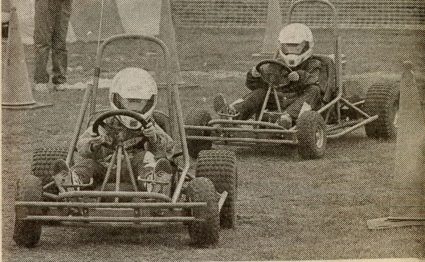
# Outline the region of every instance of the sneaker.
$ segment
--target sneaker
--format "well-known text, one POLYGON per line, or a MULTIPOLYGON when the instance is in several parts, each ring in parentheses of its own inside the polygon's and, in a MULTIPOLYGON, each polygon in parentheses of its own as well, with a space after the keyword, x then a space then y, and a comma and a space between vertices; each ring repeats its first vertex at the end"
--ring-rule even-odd
POLYGON ((160 158, 156 163, 154 170, 155 174, 163 173, 172 174, 173 172, 173 168, 169 160, 165 158, 160 158))
POLYGON ((36 91, 43 92, 47 92, 49 91, 48 86, 48 84, 46 83, 37 83, 36 85, 35 83, 34 90, 36 91))
POLYGON ((237 115, 238 114, 236 110, 231 106, 228 104, 222 93, 220 93, 216 95, 213 100, 213 107, 215 112, 219 114, 237 115))
POLYGON ((75 187, 68 187, 71 185, 81 185, 83 184, 79 177, 75 172, 71 172, 65 160, 59 159, 52 164, 52 167, 53 179, 60 191, 61 192, 69 191, 73 191, 75 187))
POLYGON ((66 192, 66 190, 63 186, 64 184, 68 184, 66 183, 71 180, 70 178, 70 174, 69 169, 66 163, 63 159, 57 159, 52 165, 52 167, 53 179, 56 185, 59 190, 59 192, 66 192))
POLYGON ((277 124, 282 127, 286 129, 290 129, 292 126, 292 117, 288 114, 282 114, 278 120, 277 120, 276 124, 277 124))
POLYGON ((173 168, 169 160, 164 158, 162 158, 158 160, 154 169, 156 185, 154 185, 154 187, 153 191, 155 192, 164 194, 168 196, 171 196, 171 187, 173 172, 173 168))
POLYGON ((67 88, 68 87, 67 84, 63 83, 64 84, 53 84, 53 91, 65 91, 67 88))

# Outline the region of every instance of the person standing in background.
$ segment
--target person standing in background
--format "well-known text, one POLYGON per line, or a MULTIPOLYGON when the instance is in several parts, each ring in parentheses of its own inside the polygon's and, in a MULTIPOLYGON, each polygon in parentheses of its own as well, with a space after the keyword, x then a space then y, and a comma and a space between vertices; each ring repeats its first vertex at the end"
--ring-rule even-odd
POLYGON ((67 55, 66 40, 69 22, 72 6, 72 0, 35 0, 35 23, 34 36, 35 58, 35 68, 34 72, 35 90, 40 91, 49 91, 48 82, 49 84, 50 76, 47 70, 47 66, 50 50, 52 61, 52 75, 53 91, 65 90, 67 65, 67 55))

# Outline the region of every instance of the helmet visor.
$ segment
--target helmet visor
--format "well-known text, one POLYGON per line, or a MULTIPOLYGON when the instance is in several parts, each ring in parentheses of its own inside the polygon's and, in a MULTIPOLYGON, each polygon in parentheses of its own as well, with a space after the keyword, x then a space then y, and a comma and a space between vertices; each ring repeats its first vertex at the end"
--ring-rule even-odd
POLYGON ((121 97, 118 93, 114 93, 113 96, 113 102, 118 109, 125 109, 138 112, 140 113, 144 113, 148 111, 152 105, 153 103, 152 98, 148 100, 135 98, 125 98, 121 97))
POLYGON ((308 48, 309 45, 308 42, 304 41, 300 43, 282 43, 281 46, 281 50, 283 54, 287 55, 289 54, 300 55, 305 52, 308 48))

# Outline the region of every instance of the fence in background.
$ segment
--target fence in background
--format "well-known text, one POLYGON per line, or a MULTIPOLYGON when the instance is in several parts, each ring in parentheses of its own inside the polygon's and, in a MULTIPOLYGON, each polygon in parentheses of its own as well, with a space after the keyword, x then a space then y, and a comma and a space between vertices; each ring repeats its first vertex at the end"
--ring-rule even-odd
MULTIPOLYGON (((224 27, 247 28, 260 28, 265 26, 268 0, 172 0, 173 16, 175 25, 179 27, 224 27)), ((336 7, 339 13, 338 18, 343 28, 377 28, 400 29, 425 29, 425 0, 335 0, 331 1, 336 7)), ((306 21, 306 23, 313 27, 326 27, 331 21, 329 16, 330 12, 322 7, 324 6, 315 4, 307 6, 303 5, 298 8, 294 15, 295 20, 306 21)), ((286 13, 290 4, 290 0, 280 0, 282 14, 285 22, 286 17, 286 13)))

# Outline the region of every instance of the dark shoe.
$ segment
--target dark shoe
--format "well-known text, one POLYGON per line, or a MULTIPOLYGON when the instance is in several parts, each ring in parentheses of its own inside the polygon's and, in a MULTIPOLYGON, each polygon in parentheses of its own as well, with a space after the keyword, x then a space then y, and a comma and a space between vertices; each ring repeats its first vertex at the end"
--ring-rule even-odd
POLYGON ((213 100, 213 107, 215 111, 215 112, 220 113, 227 112, 229 107, 227 103, 226 99, 225 99, 223 94, 220 93, 216 95, 213 100))
POLYGON ((238 113, 233 107, 228 104, 223 94, 221 93, 220 93, 216 95, 213 100, 213 107, 215 112, 219 114, 222 114, 230 116, 237 116, 238 114, 238 113))

